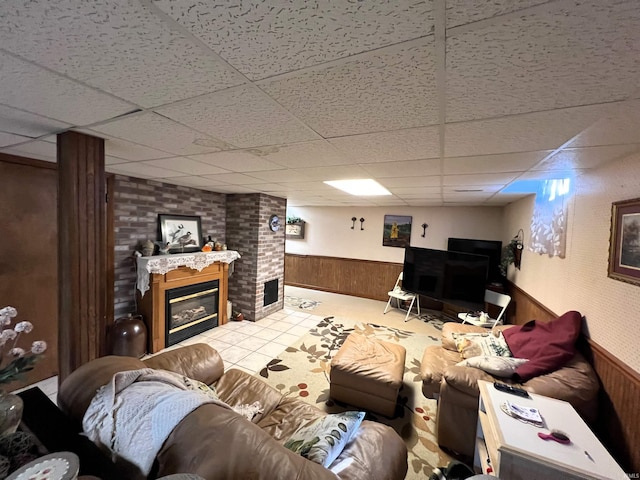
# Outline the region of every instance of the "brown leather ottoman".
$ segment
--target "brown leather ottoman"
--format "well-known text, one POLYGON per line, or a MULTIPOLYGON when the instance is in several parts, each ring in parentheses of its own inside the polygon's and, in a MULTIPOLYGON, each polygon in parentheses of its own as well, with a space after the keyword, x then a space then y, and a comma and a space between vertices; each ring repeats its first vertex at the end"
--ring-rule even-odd
POLYGON ((362 335, 351 333, 331 362, 330 377, 330 397, 337 400, 374 412, 390 417, 394 417, 398 393, 402 384, 406 354, 405 348, 399 345, 368 338, 362 335))

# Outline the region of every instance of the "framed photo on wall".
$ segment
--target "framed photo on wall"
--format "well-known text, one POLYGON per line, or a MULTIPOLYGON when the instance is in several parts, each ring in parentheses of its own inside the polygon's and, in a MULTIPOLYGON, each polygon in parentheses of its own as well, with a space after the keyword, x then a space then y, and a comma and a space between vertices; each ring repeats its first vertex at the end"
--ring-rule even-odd
POLYGON ((611 233, 610 238, 609 256, 608 277, 640 286, 640 198, 612 203, 611 233))
POLYGON ((285 227, 285 233, 287 238, 298 239, 304 239, 305 229, 305 222, 296 222, 294 223, 287 223, 285 227))
POLYGON ((201 217, 195 216, 159 214, 158 219, 159 238, 163 245, 169 244, 169 253, 186 253, 200 251, 202 247, 201 217))
POLYGON ((384 215, 383 240, 383 246, 399 247, 404 248, 410 246, 412 220, 412 216, 384 215))

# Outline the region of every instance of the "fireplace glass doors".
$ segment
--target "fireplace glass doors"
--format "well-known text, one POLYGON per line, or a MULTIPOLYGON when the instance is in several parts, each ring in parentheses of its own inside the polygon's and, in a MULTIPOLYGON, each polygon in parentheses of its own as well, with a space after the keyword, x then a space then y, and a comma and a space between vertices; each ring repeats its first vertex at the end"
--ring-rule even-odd
POLYGON ((214 327, 218 326, 219 282, 216 280, 167 290, 165 295, 166 309, 166 346, 170 346, 214 327))

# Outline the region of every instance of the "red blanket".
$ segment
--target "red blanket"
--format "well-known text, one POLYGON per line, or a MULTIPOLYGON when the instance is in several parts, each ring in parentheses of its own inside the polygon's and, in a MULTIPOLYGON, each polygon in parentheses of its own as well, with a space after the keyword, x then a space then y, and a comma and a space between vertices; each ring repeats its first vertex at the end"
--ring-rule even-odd
POLYGON ((514 375, 514 380, 524 382, 536 376, 556 370, 561 367, 575 355, 576 351, 575 343, 580 333, 582 316, 578 311, 569 311, 553 321, 545 323, 532 320, 523 325, 505 329, 503 335, 514 357, 528 359, 529 361, 519 366, 514 375))

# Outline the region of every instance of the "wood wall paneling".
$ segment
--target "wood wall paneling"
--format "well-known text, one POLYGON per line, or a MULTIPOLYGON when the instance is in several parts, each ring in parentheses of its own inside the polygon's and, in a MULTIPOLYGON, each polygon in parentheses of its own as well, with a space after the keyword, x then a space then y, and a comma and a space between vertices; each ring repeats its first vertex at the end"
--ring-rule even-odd
POLYGON ((106 264, 106 213, 104 155, 104 140, 75 132, 66 132, 57 136, 58 190, 59 318, 60 382, 81 365, 108 352, 107 329, 109 323, 106 316, 107 269, 106 264))
MULTIPOLYGON (((0 247, 0 308, 10 305, 18 310, 17 321, 28 320, 35 326, 33 332, 19 341, 17 346, 29 350, 33 340, 43 340, 47 342, 48 348, 42 360, 37 363, 34 370, 25 375, 24 379, 4 386, 7 390, 14 390, 58 374, 58 292, 57 215, 56 211, 57 197, 57 171, 54 163, 28 159, 0 153, 0 221, 2 225, 0 247)), ((0 366, 7 364, 6 359, 0 366)))

